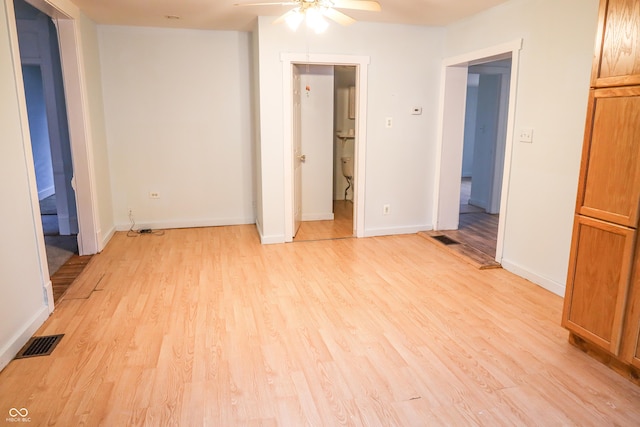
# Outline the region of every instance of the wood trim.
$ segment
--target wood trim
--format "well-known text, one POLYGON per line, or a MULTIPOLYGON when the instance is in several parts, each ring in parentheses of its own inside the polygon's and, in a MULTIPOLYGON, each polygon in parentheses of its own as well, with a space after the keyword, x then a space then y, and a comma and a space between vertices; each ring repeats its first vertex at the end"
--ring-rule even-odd
POLYGON ((591 79, 591 87, 597 87, 599 78, 601 62, 604 37, 604 29, 606 25, 606 13, 608 5, 608 0, 601 0, 600 2, 598 16, 598 23, 594 51, 594 55, 592 64, 591 79))
POLYGON ((599 88, 594 90, 594 94, 595 98, 606 98, 619 97, 640 96, 640 87, 635 86, 633 87, 627 87, 605 88, 599 88))
POLYGON ((595 90, 591 89, 589 95, 584 136, 582 150, 582 154, 579 175, 580 179, 579 180, 576 199, 576 205, 575 212, 579 213, 584 201, 585 193, 585 182, 589 163, 591 143, 590 143, 593 131, 595 107, 595 90))
POLYGON ((621 86, 640 85, 640 75, 629 75, 627 76, 620 76, 601 78, 596 78, 593 82, 592 87, 610 87, 621 86))

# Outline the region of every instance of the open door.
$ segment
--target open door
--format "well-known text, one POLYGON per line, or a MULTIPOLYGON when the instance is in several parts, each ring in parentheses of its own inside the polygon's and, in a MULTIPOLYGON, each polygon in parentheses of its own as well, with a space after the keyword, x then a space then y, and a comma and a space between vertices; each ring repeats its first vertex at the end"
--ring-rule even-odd
POLYGON ((293 141, 294 185, 294 215, 293 238, 296 235, 301 224, 302 214, 302 164, 305 158, 302 152, 301 111, 301 86, 300 71, 297 65, 293 65, 293 121, 292 125, 293 141))

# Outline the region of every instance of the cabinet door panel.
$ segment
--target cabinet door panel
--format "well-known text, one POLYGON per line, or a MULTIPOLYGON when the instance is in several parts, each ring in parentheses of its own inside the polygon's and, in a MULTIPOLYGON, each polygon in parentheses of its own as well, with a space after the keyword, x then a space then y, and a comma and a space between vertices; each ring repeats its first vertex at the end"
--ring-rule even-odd
POLYGON ((616 355, 619 353, 626 299, 629 286, 635 237, 635 230, 584 217, 577 216, 575 221, 563 318, 564 326, 575 333, 616 355))
POLYGON ((581 178, 579 186, 577 210, 580 214, 631 227, 636 227, 638 223, 640 192, 640 86, 631 88, 603 89, 591 91, 589 113, 584 145, 581 178))
POLYGON ((599 29, 596 45, 596 57, 592 74, 592 84, 597 87, 631 85, 640 84, 640 3, 636 0, 609 0, 601 2, 599 29))

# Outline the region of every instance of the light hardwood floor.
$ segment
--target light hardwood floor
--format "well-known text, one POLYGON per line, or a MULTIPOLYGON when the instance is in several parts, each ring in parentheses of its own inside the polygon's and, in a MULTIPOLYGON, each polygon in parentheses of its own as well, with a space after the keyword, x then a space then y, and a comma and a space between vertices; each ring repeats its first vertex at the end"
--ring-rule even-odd
POLYGON ((0 412, 6 414, 9 408, 27 408, 33 425, 178 426, 329 426, 522 425, 637 426, 640 419, 640 388, 568 344, 566 331, 559 326, 563 299, 501 269, 478 270, 417 235, 260 245, 254 226, 168 230, 164 236, 142 235, 131 239, 118 232, 101 255, 95 256, 76 284, 82 289, 70 289, 38 334, 66 334, 51 356, 13 361, 0 373, 0 412))
POLYGON ((323 240, 353 237, 353 203, 348 200, 335 200, 333 204, 334 220, 318 221, 303 221, 294 239, 295 242, 315 240, 323 240))
POLYGON ((499 268, 500 264, 495 261, 498 225, 499 215, 492 215, 482 212, 470 213, 460 214, 459 230, 444 230, 421 232, 420 234, 429 239, 433 236, 441 236, 443 235, 452 239, 459 243, 446 246, 439 242, 437 244, 448 251, 464 259, 478 268, 484 269, 489 268, 499 268))

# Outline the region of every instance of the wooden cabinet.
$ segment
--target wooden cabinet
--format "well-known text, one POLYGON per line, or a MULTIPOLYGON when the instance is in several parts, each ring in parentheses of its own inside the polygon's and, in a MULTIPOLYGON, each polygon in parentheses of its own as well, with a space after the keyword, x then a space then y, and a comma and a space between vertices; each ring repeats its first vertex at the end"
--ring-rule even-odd
POLYGON ((640 193, 640 86, 632 87, 591 90, 583 152, 583 157, 576 209, 579 214, 635 228, 638 224, 640 193))
POLYGON ((637 231, 640 218, 640 0, 601 0, 599 26, 594 59, 581 165, 562 323, 571 332, 570 341, 640 384, 640 244, 637 231))
POLYGON ((640 2, 636 0, 601 0, 600 6, 598 35, 596 41, 595 57, 592 72, 592 87, 640 85, 640 2))
POLYGON ((636 233, 633 229, 577 215, 574 226, 574 235, 565 306, 565 327, 615 355, 619 353, 626 302, 630 281, 636 233))

